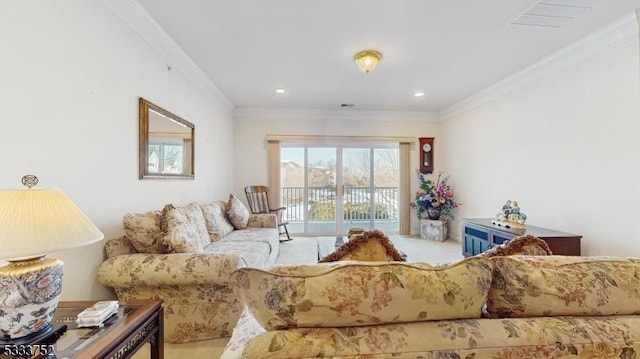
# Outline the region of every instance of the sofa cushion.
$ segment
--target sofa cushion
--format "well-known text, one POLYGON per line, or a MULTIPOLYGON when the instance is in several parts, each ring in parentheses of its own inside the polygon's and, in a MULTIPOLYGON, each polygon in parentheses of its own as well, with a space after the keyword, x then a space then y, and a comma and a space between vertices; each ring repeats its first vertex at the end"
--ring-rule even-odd
POLYGON ((227 255, 235 255, 238 259, 238 267, 247 267, 262 268, 270 264, 269 259, 271 249, 268 243, 250 241, 234 241, 223 240, 212 242, 204 248, 204 252, 209 253, 219 253, 227 255))
POLYGON ((506 318, 501 320, 479 319, 468 319, 376 325, 363 327, 339 328, 295 328, 284 330, 266 331, 249 315, 243 312, 221 358, 265 359, 270 358, 314 358, 353 359, 357 358, 378 359, 386 358, 391 359, 536 359, 627 359, 636 358, 640 347, 640 320, 639 316, 506 318))
POLYGON ((162 229, 165 234, 162 242, 169 252, 174 253, 197 253, 202 252, 204 247, 210 242, 203 215, 198 203, 193 203, 180 207, 176 207, 170 204, 166 205, 163 211, 162 229))
POLYGON ((277 267, 267 270, 248 268, 239 269, 231 275, 231 282, 237 295, 261 325, 269 330, 296 327, 340 327, 460 318, 479 318, 490 284, 492 264, 488 258, 472 257, 454 264, 435 267, 419 263, 385 262, 337 262, 325 264, 277 267))
POLYGON ((279 244, 279 234, 277 228, 259 228, 247 227, 246 229, 240 230, 235 230, 227 235, 221 240, 234 242, 238 241, 251 242, 261 242, 269 244, 270 251, 278 250, 279 244))
POLYGON ((242 202, 234 195, 230 194, 229 200, 227 204, 226 213, 230 221, 236 229, 242 229, 246 228, 249 220, 250 212, 242 202))
POLYGON ((226 216, 226 203, 221 201, 211 202, 213 203, 200 204, 205 220, 206 227, 209 235, 210 241, 216 241, 230 233, 234 230, 233 226, 228 220, 226 216))
POLYGON ((123 216, 123 226, 126 237, 136 249, 139 253, 164 253, 165 249, 162 243, 163 233, 161 227, 162 211, 150 211, 145 213, 128 213, 123 216))
POLYGON ((640 314, 640 263, 629 259, 608 257, 538 256, 510 256, 508 257, 492 257, 495 267, 492 284, 488 296, 487 311, 491 317, 524 317, 574 315, 611 315, 640 314))
POLYGON ((110 258, 121 255, 138 253, 137 249, 133 246, 130 240, 125 236, 120 236, 122 237, 113 238, 107 241, 104 246, 105 253, 107 258, 110 258))

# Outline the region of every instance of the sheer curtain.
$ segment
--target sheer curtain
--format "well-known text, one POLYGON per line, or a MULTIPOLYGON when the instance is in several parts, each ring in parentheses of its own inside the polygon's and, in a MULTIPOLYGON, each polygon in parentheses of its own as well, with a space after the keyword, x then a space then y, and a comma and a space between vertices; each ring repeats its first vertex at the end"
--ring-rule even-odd
POLYGON ((280 141, 274 140, 267 140, 268 175, 269 197, 271 208, 277 208, 281 206, 281 196, 280 161, 280 141))
POLYGON ((411 142, 400 142, 399 145, 399 235, 410 235, 410 220, 411 212, 410 208, 411 198, 411 194, 410 181, 412 173, 411 168, 410 156, 411 142))

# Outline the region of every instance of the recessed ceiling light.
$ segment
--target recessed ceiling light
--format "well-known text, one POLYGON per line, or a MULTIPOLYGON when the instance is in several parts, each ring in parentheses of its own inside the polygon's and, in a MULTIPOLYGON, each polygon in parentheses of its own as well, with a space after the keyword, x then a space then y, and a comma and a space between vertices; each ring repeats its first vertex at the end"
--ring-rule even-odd
POLYGON ((283 88, 277 88, 273 91, 277 94, 282 95, 287 93, 287 90, 283 88))
POLYGON ((423 92, 417 91, 419 92, 415 92, 413 96, 416 98, 419 98, 425 96, 425 93, 423 92))

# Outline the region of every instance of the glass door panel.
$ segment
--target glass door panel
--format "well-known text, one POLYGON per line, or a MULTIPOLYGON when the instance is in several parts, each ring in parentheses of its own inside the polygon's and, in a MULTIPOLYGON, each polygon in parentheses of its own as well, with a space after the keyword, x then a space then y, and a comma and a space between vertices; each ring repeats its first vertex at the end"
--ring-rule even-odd
POLYGON ((342 150, 343 208, 344 231, 341 233, 346 233, 350 227, 360 227, 365 229, 369 229, 373 228, 372 214, 371 177, 371 149, 367 148, 344 148, 342 150))
POLYGON ((374 217, 374 227, 381 230, 386 233, 399 233, 399 212, 398 208, 399 202, 398 194, 399 182, 399 148, 374 148, 373 151, 373 179, 374 217))
POLYGON ((351 227, 361 227, 367 229, 379 229, 389 234, 398 233, 398 188, 399 168, 398 161, 399 151, 397 147, 376 147, 370 146, 358 148, 337 146, 331 147, 315 147, 314 146, 281 147, 281 204, 287 208, 286 218, 289 222, 289 232, 299 234, 324 235, 344 235, 351 227))
POLYGON ((305 197, 305 147, 281 147, 281 153, 280 177, 281 185, 281 204, 286 208, 285 219, 290 223, 287 227, 290 233, 305 233, 306 204, 305 197))
POLYGON ((306 178, 307 190, 306 198, 308 202, 308 216, 306 233, 313 234, 335 234, 337 230, 336 213, 336 173, 337 149, 334 147, 307 147, 307 174, 306 178))

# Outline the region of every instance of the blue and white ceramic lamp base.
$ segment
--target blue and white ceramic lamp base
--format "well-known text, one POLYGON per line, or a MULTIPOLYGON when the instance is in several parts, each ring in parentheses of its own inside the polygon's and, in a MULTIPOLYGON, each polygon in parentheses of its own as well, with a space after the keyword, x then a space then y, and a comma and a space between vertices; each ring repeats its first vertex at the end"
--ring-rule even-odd
POLYGON ((0 330, 5 338, 9 337, 13 339, 23 337, 37 332, 48 327, 52 320, 61 295, 63 278, 63 263, 60 259, 40 258, 22 261, 13 261, 8 265, 0 268, 0 330))

